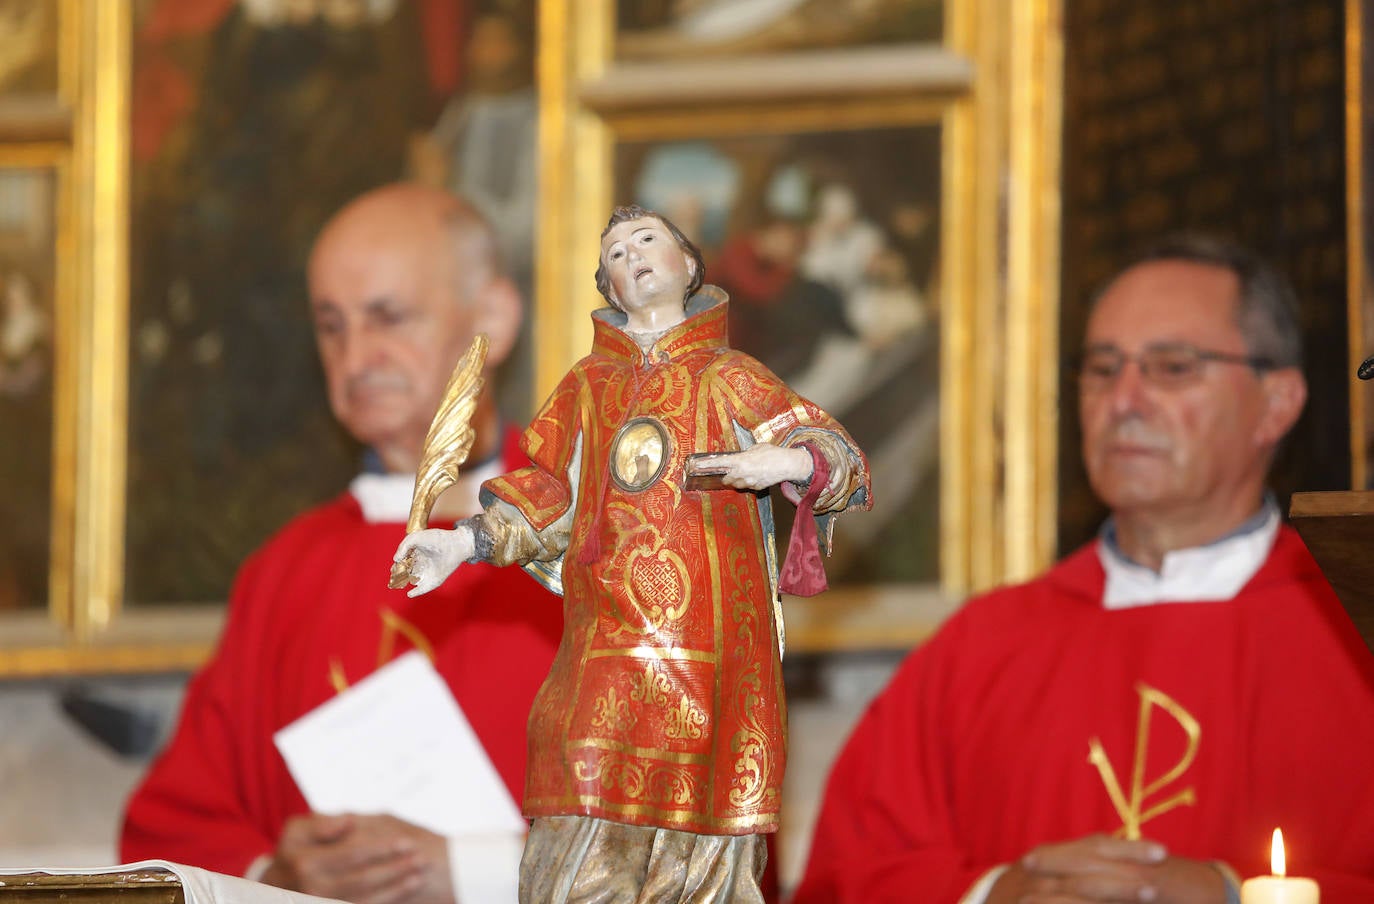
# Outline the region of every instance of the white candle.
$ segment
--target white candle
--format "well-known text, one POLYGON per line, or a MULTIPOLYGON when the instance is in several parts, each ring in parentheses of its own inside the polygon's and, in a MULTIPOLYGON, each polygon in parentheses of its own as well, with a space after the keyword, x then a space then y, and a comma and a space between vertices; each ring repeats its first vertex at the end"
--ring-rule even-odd
POLYGON ((1299 877, 1286 877, 1286 862, 1281 831, 1275 828, 1271 845, 1271 868, 1273 875, 1250 878, 1244 881, 1241 888, 1241 904, 1319 904, 1319 887, 1313 879, 1299 877))

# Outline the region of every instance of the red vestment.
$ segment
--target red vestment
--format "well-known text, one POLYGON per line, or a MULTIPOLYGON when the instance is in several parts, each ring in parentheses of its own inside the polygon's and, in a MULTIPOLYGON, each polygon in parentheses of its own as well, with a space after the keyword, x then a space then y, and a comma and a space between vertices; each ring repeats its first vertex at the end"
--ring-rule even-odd
MULTIPOLYGON (((246 562, 236 582, 223 635, 214 656, 189 684, 176 734, 129 801, 120 843, 124 861, 161 858, 241 876, 255 859, 274 850, 286 819, 310 811, 272 741, 277 731, 400 654, 419 648, 430 654, 517 803, 526 767, 526 721, 531 702, 548 669, 561 630, 560 601, 519 570, 472 564, 461 569, 442 587, 414 601, 386 586, 392 556, 404 533, 404 523, 368 523, 353 496, 346 495, 297 517, 246 562)), ((506 467, 518 467, 526 462, 509 441, 506 467)))
POLYGON ((1280 826, 1288 844, 1289 874, 1316 877, 1324 904, 1374 902, 1374 661, 1295 531, 1283 528, 1265 564, 1232 601, 1159 604, 1112 611, 1101 607, 1104 571, 1093 546, 1082 549, 1032 583, 996 591, 970 602, 906 662, 860 722, 832 770, 805 877, 793 902, 955 902, 986 869, 1018 859, 1038 844, 1121 830, 1127 813, 1140 817, 1140 835, 1164 843, 1173 855, 1228 862, 1244 877, 1269 873, 1269 835, 1280 826), (1144 756, 1139 806, 1131 808, 1139 744, 1144 756), (1195 719, 1195 747, 1186 728, 1195 719))
POLYGON ((794 393, 757 361, 727 346, 724 294, 708 286, 689 304, 688 317, 643 351, 607 309, 596 313, 593 351, 565 376, 525 435, 524 446, 534 466, 487 482, 483 493, 509 504, 536 530, 544 530, 574 510, 562 568, 566 629, 552 670, 531 711, 531 759, 523 811, 530 817, 577 815, 706 834, 743 834, 776 831, 785 759, 785 731, 778 631, 774 615, 776 568, 770 513, 753 492, 686 489, 684 475, 689 454, 739 450, 757 440, 786 446, 812 437, 846 460, 832 463, 841 476, 815 508, 824 517, 849 505, 868 507, 867 465, 857 447, 835 420, 794 393), (623 428, 640 431, 633 454, 617 455, 616 437, 623 428))

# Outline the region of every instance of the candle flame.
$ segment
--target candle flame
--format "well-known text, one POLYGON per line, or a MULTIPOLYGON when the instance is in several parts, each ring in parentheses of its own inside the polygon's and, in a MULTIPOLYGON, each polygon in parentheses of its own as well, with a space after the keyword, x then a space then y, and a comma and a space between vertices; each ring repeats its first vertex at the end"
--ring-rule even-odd
POLYGON ((1282 834, 1280 828, 1275 828, 1272 836, 1271 849, 1271 870, 1273 875, 1283 878, 1286 874, 1286 864, 1285 851, 1282 834))

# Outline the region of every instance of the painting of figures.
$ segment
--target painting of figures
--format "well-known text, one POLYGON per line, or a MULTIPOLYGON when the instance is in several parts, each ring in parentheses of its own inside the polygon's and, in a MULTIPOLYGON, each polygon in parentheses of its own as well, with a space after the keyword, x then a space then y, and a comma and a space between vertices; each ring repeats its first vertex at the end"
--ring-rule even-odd
POLYGON ((712 137, 672 142, 623 142, 616 147, 617 198, 664 212, 703 248, 708 280, 729 292, 731 344, 753 355, 800 392, 839 418, 869 455, 874 477, 875 507, 862 518, 839 519, 834 554, 827 567, 833 582, 924 582, 936 580, 938 559, 939 311, 938 237, 940 169, 940 128, 932 126, 712 137))
POLYGON ((291 515, 341 490, 369 459, 336 427, 327 406, 310 320, 304 269, 313 240, 326 220, 355 195, 393 180, 413 178, 462 190, 492 219, 515 266, 528 265, 533 234, 533 0, 139 0, 135 6, 133 56, 128 512, 126 570, 127 598, 136 604, 222 601, 242 559, 291 515))
POLYGON ((5 490, 0 495, 0 611, 16 609, 42 610, 48 603, 49 532, 51 525, 54 333, 55 325, 56 171, 48 168, 0 168, 0 473, 5 474, 5 490))

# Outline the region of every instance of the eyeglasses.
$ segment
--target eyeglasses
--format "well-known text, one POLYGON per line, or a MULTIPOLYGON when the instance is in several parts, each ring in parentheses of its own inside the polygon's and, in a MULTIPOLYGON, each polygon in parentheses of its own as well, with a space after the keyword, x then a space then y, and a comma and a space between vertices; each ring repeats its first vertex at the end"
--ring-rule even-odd
POLYGON ((1268 357, 1232 354, 1198 348, 1185 344, 1168 343, 1149 346, 1137 355, 1129 355, 1114 346, 1100 346, 1087 349, 1078 362, 1077 371, 1081 388, 1088 391, 1105 389, 1117 379, 1127 362, 1136 361, 1143 379, 1151 385, 1162 388, 1181 388, 1200 380, 1205 365, 1210 362, 1245 365, 1259 372, 1275 368, 1274 362, 1268 357))

